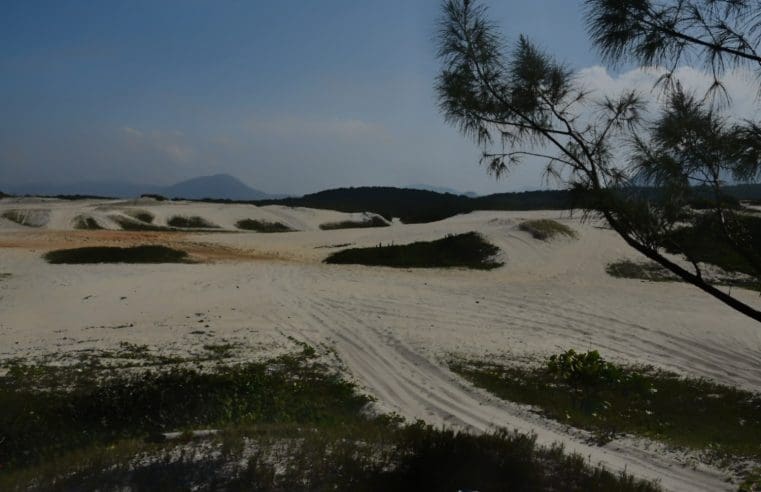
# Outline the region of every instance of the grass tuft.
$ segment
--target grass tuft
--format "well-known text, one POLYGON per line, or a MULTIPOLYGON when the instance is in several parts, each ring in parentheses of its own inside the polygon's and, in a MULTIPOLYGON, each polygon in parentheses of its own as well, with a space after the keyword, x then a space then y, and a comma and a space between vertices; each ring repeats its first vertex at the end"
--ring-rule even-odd
POLYGON ((145 245, 125 248, 117 247, 88 247, 58 250, 50 251, 44 255, 45 260, 52 264, 80 264, 103 263, 190 263, 187 252, 158 245, 145 245))
POLYGON ((493 257, 499 253, 499 248, 486 241, 480 234, 473 232, 456 235, 450 235, 438 240, 427 242, 416 242, 405 245, 396 245, 346 249, 332 254, 325 259, 325 263, 338 264, 358 264, 372 266, 386 266, 402 268, 438 268, 461 267, 486 270, 500 267, 502 263, 495 261, 493 257))
POLYGON ((548 418, 595 433, 602 443, 622 434, 632 434, 685 448, 696 449, 716 459, 761 459, 761 395, 722 385, 702 379, 683 378, 674 374, 649 368, 622 366, 603 360, 597 352, 579 353, 569 351, 550 359, 545 366, 537 368, 516 367, 473 361, 452 361, 450 368, 474 384, 506 400, 534 406, 548 418))
POLYGON ((390 225, 388 222, 381 217, 377 216, 373 216, 359 221, 355 221, 349 220, 337 222, 324 223, 318 227, 322 230, 335 230, 339 229, 362 228, 382 227, 386 227, 390 225))
POLYGON ((523 221, 519 226, 519 229, 530 234, 533 238, 544 241, 549 241, 560 235, 572 238, 577 238, 577 233, 571 228, 554 220, 548 219, 540 219, 536 220, 523 221))
POLYGON ((167 223, 170 226, 180 228, 219 228, 219 226, 210 222, 199 216, 172 216, 167 223))
POLYGON ((245 230, 250 230, 263 233, 269 233, 292 232, 295 230, 280 222, 275 222, 251 219, 244 219, 236 222, 236 227, 245 230))

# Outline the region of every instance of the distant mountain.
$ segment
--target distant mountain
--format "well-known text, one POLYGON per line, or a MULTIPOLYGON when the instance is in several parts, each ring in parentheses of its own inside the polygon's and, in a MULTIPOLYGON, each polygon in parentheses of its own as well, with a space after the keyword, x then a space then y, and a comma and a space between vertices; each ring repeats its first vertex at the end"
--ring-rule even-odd
POLYGON ((242 201, 251 200, 259 200, 269 198, 269 195, 261 191, 248 186, 236 178, 226 174, 218 174, 216 175, 199 177, 190 179, 165 188, 158 193, 171 198, 202 199, 204 198, 238 200, 242 201))
POLYGON ((1 185, 4 192, 16 195, 32 195, 45 196, 68 195, 83 195, 122 198, 138 197, 142 194, 157 194, 172 198, 203 199, 203 198, 237 200, 258 200, 276 197, 250 187, 234 177, 224 174, 197 177, 169 186, 148 185, 117 181, 90 181, 66 184, 34 183, 12 186, 1 185))
POLYGON ((467 196, 473 198, 478 196, 478 194, 472 191, 463 192, 450 188, 446 187, 442 187, 418 183, 418 184, 407 185, 407 189, 412 189, 430 191, 445 194, 447 193, 457 195, 462 195, 467 196))

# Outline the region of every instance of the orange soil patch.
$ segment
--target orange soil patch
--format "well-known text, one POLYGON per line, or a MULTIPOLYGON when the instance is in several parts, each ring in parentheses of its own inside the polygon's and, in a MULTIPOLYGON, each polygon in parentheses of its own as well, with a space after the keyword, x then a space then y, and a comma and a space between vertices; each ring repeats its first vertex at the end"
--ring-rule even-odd
POLYGON ((10 231, 0 234, 0 248, 16 248, 44 252, 60 249, 101 246, 111 246, 126 247, 144 245, 161 245, 185 251, 195 260, 201 262, 228 262, 261 260, 288 259, 282 255, 274 253, 239 249, 227 246, 193 240, 193 234, 185 232, 129 231, 99 230, 86 231, 10 231))

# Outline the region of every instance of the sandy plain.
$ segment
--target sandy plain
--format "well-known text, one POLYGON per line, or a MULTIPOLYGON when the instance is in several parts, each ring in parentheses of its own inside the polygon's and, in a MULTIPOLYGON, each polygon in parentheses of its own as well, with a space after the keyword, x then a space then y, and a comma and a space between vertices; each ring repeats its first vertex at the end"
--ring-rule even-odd
MULTIPOLYGON (((536 433, 541 443, 561 442, 597 463, 660 481, 666 490, 730 490, 725 471, 697 462, 693 456, 640 440, 621 438, 599 447, 589 442, 589 436, 545 420, 526 407, 505 403, 471 386, 447 369, 446 358, 458 356, 531 364, 559 351, 597 349, 608 359, 625 363, 646 363, 685 375, 702 377, 761 392, 761 330, 753 323, 688 285, 610 278, 605 271, 606 263, 623 258, 640 259, 614 232, 567 212, 475 212, 428 224, 406 225, 395 221, 387 228, 320 230, 321 223, 364 217, 360 214, 285 207, 188 202, 22 199, 0 199, 0 214, 14 209, 27 218, 27 226, 0 217, 0 360, 75 356, 79 353, 117 347, 123 342, 147 345, 161 352, 183 354, 211 341, 236 344, 238 358, 259 358, 296 349, 294 339, 317 346, 377 401, 377 409, 436 424, 482 430, 500 426, 536 433), (342 247, 400 244, 476 230, 500 248, 504 266, 492 271, 400 269, 322 264, 324 257, 342 247), (49 265, 40 257, 48 250, 89 245, 126 245, 163 244, 188 251, 198 263, 147 265, 49 265), (130 232, 120 230, 112 218, 139 211, 150 212, 159 226, 175 215, 200 216, 221 227, 218 231, 130 232), (550 217, 578 230, 578 239, 537 240, 516 228, 523 220, 550 217), (267 234, 236 230, 235 221, 248 218, 282 222, 299 232, 267 234), (82 214, 95 219, 105 230, 73 230, 74 219, 82 214)), ((758 293, 735 289, 732 294, 761 306, 758 293)))

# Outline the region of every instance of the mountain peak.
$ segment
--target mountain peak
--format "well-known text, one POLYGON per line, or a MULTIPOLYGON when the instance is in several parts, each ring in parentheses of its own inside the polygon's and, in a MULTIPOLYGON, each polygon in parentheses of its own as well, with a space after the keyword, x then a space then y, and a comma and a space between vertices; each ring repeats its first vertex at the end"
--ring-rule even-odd
POLYGON ((241 200, 257 200, 267 198, 268 194, 250 187, 238 179, 228 174, 221 173, 212 175, 195 177, 175 184, 164 189, 163 194, 171 198, 204 199, 202 198, 241 200))

